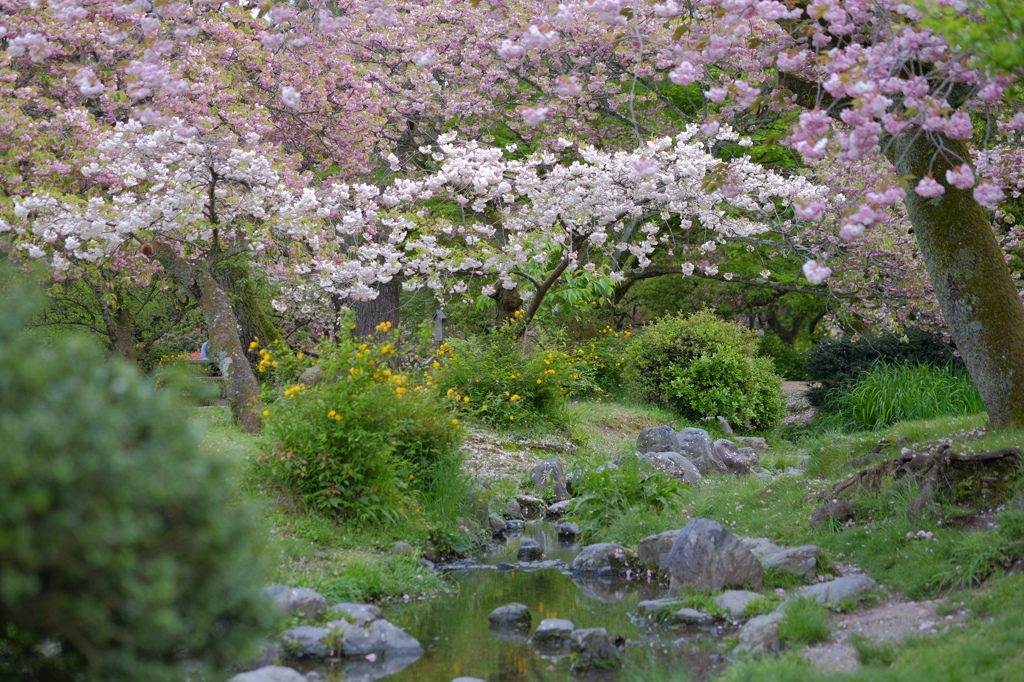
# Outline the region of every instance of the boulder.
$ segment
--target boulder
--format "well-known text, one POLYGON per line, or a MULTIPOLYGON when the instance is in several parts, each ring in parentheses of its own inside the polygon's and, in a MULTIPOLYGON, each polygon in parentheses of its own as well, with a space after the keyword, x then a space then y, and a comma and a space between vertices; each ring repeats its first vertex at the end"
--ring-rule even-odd
POLYGON ((542 559, 544 555, 543 547, 533 538, 525 538, 520 541, 517 553, 517 557, 519 561, 538 561, 542 559))
POLYGON ((740 448, 751 448, 759 455, 763 454, 769 450, 769 447, 765 439, 761 437, 751 437, 735 436, 730 439, 740 448))
POLYGON ((323 379, 322 369, 318 365, 313 365, 302 372, 299 377, 298 382, 299 384, 303 384, 308 387, 312 387, 318 385, 323 379))
POLYGON ((825 524, 827 520, 832 519, 840 523, 845 523, 846 521, 855 517, 855 507, 851 502, 844 500, 832 500, 824 504, 818 509, 813 512, 810 517, 810 523, 814 528, 819 529, 825 524))
POLYGON ((331 630, 333 642, 338 649, 334 653, 349 658, 364 658, 371 654, 379 657, 395 659, 417 657, 423 653, 423 649, 418 640, 385 619, 376 619, 364 625, 358 625, 347 620, 338 620, 327 623, 327 627, 331 630), (340 634, 340 647, 337 643, 340 634))
POLYGON ((784 551, 783 547, 777 545, 768 538, 744 538, 741 542, 749 549, 760 559, 768 555, 784 551))
POLYGON ((574 540, 579 533, 579 525, 575 522, 563 522, 558 525, 557 530, 557 535, 560 540, 574 540))
POLYGON ((655 427, 644 428, 638 436, 636 447, 638 453, 659 452, 679 452, 679 445, 676 432, 671 426, 659 426, 655 427))
POLYGON ((714 604, 727 612, 730 617, 734 619, 738 619, 744 616, 746 607, 751 603, 762 597, 760 593, 744 590, 734 590, 725 592, 714 599, 714 604))
POLYGON ((526 520, 533 520, 542 519, 546 512, 548 504, 542 498, 532 495, 520 494, 514 499, 520 508, 522 518, 526 520))
POLYGON ((676 609, 680 604, 680 600, 672 597, 640 601, 637 605, 637 614, 641 616, 652 617, 656 616, 660 612, 664 612, 676 609))
POLYGON ((615 543, 599 543, 585 546, 573 561, 570 569, 574 574, 591 575, 601 575, 605 576, 622 574, 629 568, 636 564, 637 556, 635 552, 615 543))
POLYGON ((325 641, 330 634, 330 629, 311 626, 297 626, 284 631, 281 635, 281 641, 286 656, 295 659, 322 659, 330 655, 330 649, 325 641))
POLYGON ((546 647, 562 647, 568 645, 574 629, 573 623, 569 620, 553 618, 545 618, 538 626, 531 639, 534 645, 546 647))
POLYGON ((810 597, 822 604, 836 603, 845 600, 855 600, 875 590, 878 586, 877 582, 865 575, 853 575, 843 577, 830 581, 804 587, 796 592, 796 597, 810 597))
POLYGON ((668 556, 676 539, 681 531, 671 530, 641 539, 638 545, 638 559, 641 564, 648 567, 654 566, 661 570, 668 570, 668 556))
POLYGON ((523 604, 514 602, 505 606, 499 607, 495 609, 489 614, 488 619, 490 628, 498 630, 509 630, 523 632, 528 632, 531 626, 532 621, 532 617, 528 608, 523 604))
POLYGON ((488 517, 488 521, 492 534, 496 536, 499 536, 504 534, 508 528, 508 524, 502 517, 495 513, 490 513, 488 517))
POLYGON ((408 555, 413 553, 416 551, 411 544, 403 541, 396 541, 392 546, 391 553, 398 555, 408 555))
POLYGON ((525 528, 525 522, 521 519, 509 519, 506 523, 507 525, 506 534, 520 534, 524 532, 525 528))
POLYGON ((815 577, 817 573, 817 563, 816 556, 819 551, 819 547, 812 545, 805 545, 766 555, 760 558, 763 568, 775 568, 781 572, 794 574, 806 579, 815 577))
POLYGON ((522 511, 521 507, 516 499, 510 499, 507 503, 505 509, 505 515, 507 519, 522 519, 522 511))
POLYGON ((570 643, 573 653, 571 668, 571 672, 579 674, 592 671, 616 669, 621 665, 621 654, 618 649, 610 639, 605 628, 590 628, 576 630, 571 634, 570 643))
POLYGON ((745 547, 739 537, 730 532, 715 521, 699 518, 690 521, 680 532, 669 554, 668 567, 671 577, 670 587, 674 590, 686 586, 703 591, 718 591, 728 586, 760 588, 762 584, 762 566, 751 551, 745 547))
POLYGON ((255 670, 238 674, 231 678, 228 682, 308 682, 305 676, 291 668, 272 665, 270 666, 265 666, 255 670))
POLYGON ((778 625, 783 616, 783 612, 779 609, 770 614, 757 616, 749 620, 740 630, 735 652, 747 652, 752 654, 771 653, 778 652, 782 647, 781 641, 778 636, 778 625))
POLYGON ((720 471, 724 471, 724 467, 715 460, 713 448, 713 442, 708 432, 702 429, 689 427, 677 433, 678 448, 674 450, 692 462, 703 476, 720 471))
POLYGON ((700 471, 690 460, 675 452, 648 452, 646 453, 638 453, 638 457, 649 468, 659 472, 664 473, 682 483, 693 485, 698 484, 702 478, 700 471))
POLYGON ((565 514, 571 502, 570 500, 564 500, 552 504, 547 507, 546 514, 548 518, 556 519, 559 518, 565 514))
POLYGON ((569 495, 566 478, 562 464, 557 459, 551 458, 540 463, 531 470, 530 476, 533 481, 542 492, 544 497, 558 502, 569 499, 569 495))
POLYGON ((292 616, 297 612, 302 618, 313 620, 319 619, 327 609, 326 599, 316 591, 309 588, 291 588, 278 584, 273 584, 263 589, 263 594, 271 600, 283 615, 292 616))
POLYGON ((383 619, 383 613, 379 606, 368 604, 346 603, 339 603, 331 607, 330 611, 332 615, 340 615, 345 619, 359 626, 363 626, 375 620, 383 619))
POLYGON ((750 473, 751 469, 760 465, 760 461, 756 452, 751 448, 740 449, 734 442, 726 439, 719 439, 713 443, 714 455, 715 460, 728 472, 738 475, 745 475, 750 473))
POLYGON ((679 625, 704 626, 710 625, 714 623, 714 617, 707 613, 699 610, 687 607, 684 607, 671 613, 666 619, 667 622, 679 625))

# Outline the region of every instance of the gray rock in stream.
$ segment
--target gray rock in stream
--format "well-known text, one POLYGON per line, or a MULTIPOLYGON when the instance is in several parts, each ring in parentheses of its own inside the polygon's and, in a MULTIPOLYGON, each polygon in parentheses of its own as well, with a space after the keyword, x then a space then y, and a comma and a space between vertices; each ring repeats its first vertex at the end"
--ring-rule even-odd
POLYGON ((509 519, 506 523, 507 526, 506 533, 510 535, 523 533, 525 530, 525 522, 520 519, 509 519))
POLYGON ((371 654, 380 657, 392 659, 418 658, 424 651, 418 640, 385 619, 377 619, 366 625, 360 626, 345 620, 332 621, 327 624, 336 642, 340 634, 340 654, 347 658, 363 658, 371 654))
POLYGON ((544 518, 548 506, 542 498, 533 495, 519 494, 515 499, 520 508, 520 512, 524 520, 538 520, 544 518))
POLYGON ((671 589, 675 590, 686 586, 703 591, 719 591, 728 586, 741 587, 748 586, 758 589, 762 584, 762 566, 754 554, 744 546, 741 539, 716 522, 708 519, 697 518, 690 521, 680 532, 668 556, 668 569, 671 575, 671 589))
POLYGON ((640 540, 638 546, 638 559, 643 566, 655 567, 662 570, 668 570, 668 558, 680 530, 671 530, 655 535, 649 536, 640 540))
POLYGON ((496 513, 490 513, 488 517, 489 526, 493 535, 498 536, 503 535, 508 528, 508 522, 496 513))
POLYGON ((817 573, 817 561, 816 556, 820 549, 812 544, 788 549, 761 557, 761 562, 764 569, 775 568, 781 572, 794 574, 806 579, 815 577, 817 573))
POLYGON ((618 668, 621 664, 621 654, 618 649, 610 639, 605 628, 589 628, 576 630, 571 635, 570 644, 574 655, 571 666, 571 671, 577 674, 600 670, 605 671, 618 668))
POLYGON ((517 553, 517 557, 519 561, 538 561, 542 559, 544 555, 543 547, 533 538, 525 538, 520 541, 517 553))
POLYGON ((528 632, 531 626, 532 618, 528 607, 520 603, 515 602, 495 609, 488 616, 489 628, 497 630, 528 632))
POLYGON ((327 609, 327 601, 321 594, 311 588, 292 588, 279 584, 273 584, 263 589, 263 594, 272 601, 277 609, 286 616, 291 616, 297 613, 303 618, 310 620, 318 620, 327 609))
POLYGON ((757 616, 749 620, 740 630, 735 652, 747 652, 753 654, 778 652, 782 647, 778 634, 778 625, 784 614, 780 608, 770 614, 757 616))
POLYGON ((559 460, 552 458, 544 461, 533 468, 530 473, 531 479, 542 492, 545 498, 552 499, 556 502, 568 500, 570 496, 568 490, 566 478, 562 464, 559 460))
POLYGON ((269 666, 265 666, 255 670, 238 674, 231 678, 228 682, 308 682, 306 676, 298 672, 291 668, 273 665, 269 666))
POLYGON ((557 530, 557 535, 560 540, 574 540, 579 533, 579 525, 575 522, 563 522, 558 525, 557 530))
POLYGON ((557 519, 563 516, 566 512, 572 501, 567 499, 548 506, 546 514, 549 519, 557 519))
POLYGON ((591 575, 615 575, 624 574, 627 569, 636 565, 637 557, 635 552, 615 543, 599 543, 585 546, 573 561, 571 570, 574 574, 591 575))
POLYGON ((379 606, 371 604, 343 603, 338 603, 330 608, 331 615, 335 615, 334 620, 337 620, 337 615, 341 615, 347 620, 353 621, 356 625, 361 626, 376 620, 383 619, 383 613, 379 606))
POLYGON ((538 626, 531 639, 532 643, 537 646, 548 647, 561 647, 568 646, 574 629, 574 624, 570 621, 565 619, 545 618, 538 626))
POLYGON ((280 637, 285 654, 289 658, 301 660, 306 659, 320 659, 325 658, 330 654, 330 650, 325 641, 330 634, 330 629, 311 626, 297 626, 284 631, 280 637))

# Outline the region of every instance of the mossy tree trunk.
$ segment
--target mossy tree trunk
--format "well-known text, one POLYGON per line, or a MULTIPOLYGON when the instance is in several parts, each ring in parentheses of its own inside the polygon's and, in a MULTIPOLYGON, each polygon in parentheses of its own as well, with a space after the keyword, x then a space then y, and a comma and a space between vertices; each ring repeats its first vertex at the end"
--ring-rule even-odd
POLYGON ((239 325, 230 301, 217 281, 203 268, 189 263, 180 257, 170 245, 158 243, 154 245, 154 255, 172 280, 199 304, 203 312, 209 335, 208 356, 218 367, 225 381, 226 392, 234 419, 246 433, 258 433, 262 424, 260 413, 260 386, 247 359, 239 337, 239 325))
POLYGON ((269 300, 260 280, 249 263, 239 255, 225 259, 217 263, 213 268, 217 281, 228 296, 241 330, 240 337, 243 347, 256 338, 263 348, 268 348, 276 344, 287 346, 286 340, 277 324, 268 312, 269 300))
MULTIPOLYGON (((947 185, 945 194, 934 198, 924 198, 908 190, 905 205, 949 331, 982 398, 992 425, 1003 427, 1024 427, 1024 309, 986 211, 974 198, 972 192, 947 185)), ((928 173, 944 184, 946 171, 971 157, 963 141, 940 137, 941 146, 923 133, 890 140, 885 153, 900 177, 910 177, 910 187, 928 173)))

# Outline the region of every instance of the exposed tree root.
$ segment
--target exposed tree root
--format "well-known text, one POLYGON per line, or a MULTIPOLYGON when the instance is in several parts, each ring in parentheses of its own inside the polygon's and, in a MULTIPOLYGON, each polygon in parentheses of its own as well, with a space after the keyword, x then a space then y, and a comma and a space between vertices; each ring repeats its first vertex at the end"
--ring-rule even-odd
MULTIPOLYGON (((942 445, 933 453, 908 453, 876 463, 839 481, 815 498, 832 500, 851 496, 859 492, 881 492, 884 482, 893 481, 898 485, 919 484, 919 493, 907 506, 907 518, 916 522, 929 515, 942 519, 943 514, 936 502, 937 498, 955 504, 971 504, 989 506, 1001 503, 998 483, 1006 481, 1021 464, 1022 454, 1019 447, 1011 447, 975 454, 956 453, 947 445, 942 445)), ((865 462, 877 457, 888 442, 882 440, 872 453, 850 462, 865 462)))

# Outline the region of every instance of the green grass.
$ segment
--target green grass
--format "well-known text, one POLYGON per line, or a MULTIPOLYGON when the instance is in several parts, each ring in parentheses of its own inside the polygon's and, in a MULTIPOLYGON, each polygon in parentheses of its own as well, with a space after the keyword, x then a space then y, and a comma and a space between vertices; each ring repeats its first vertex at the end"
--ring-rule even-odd
POLYGON ((814 599, 801 597, 790 602, 785 606, 784 615, 778 626, 778 635, 781 640, 792 643, 801 644, 815 644, 828 640, 833 630, 830 621, 830 614, 828 610, 814 599))

